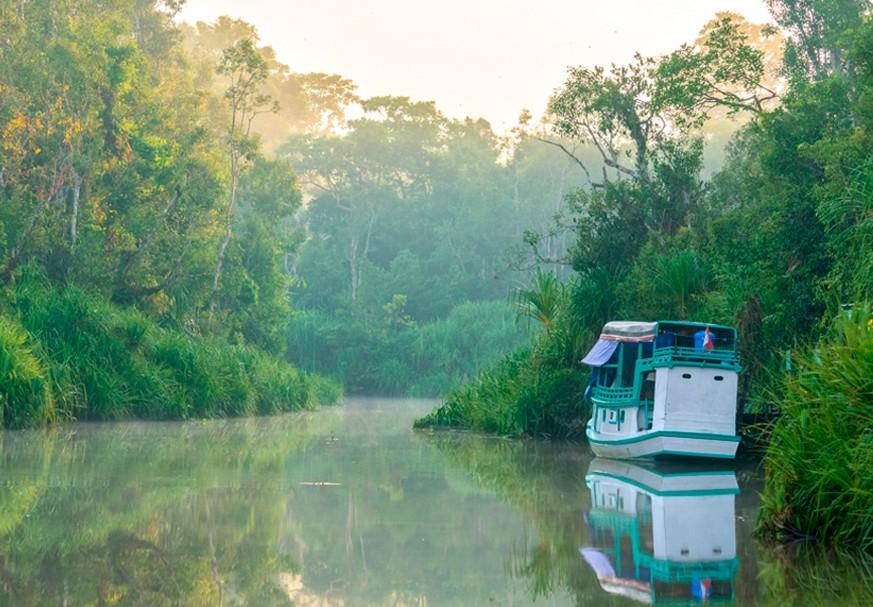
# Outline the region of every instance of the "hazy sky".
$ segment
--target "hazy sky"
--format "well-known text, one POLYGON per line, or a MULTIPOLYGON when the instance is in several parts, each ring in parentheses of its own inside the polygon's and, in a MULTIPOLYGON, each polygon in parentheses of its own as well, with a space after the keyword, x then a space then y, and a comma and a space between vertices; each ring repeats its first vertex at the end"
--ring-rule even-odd
POLYGON ((338 73, 357 82, 361 96, 388 94, 405 95, 422 100, 435 100, 441 110, 452 117, 485 116, 499 131, 513 125, 522 107, 540 114, 550 93, 562 83, 567 65, 590 65, 627 62, 636 50, 648 55, 663 54, 694 38, 701 27, 718 11, 732 10, 758 23, 770 20, 763 0, 545 0, 534 2, 507 0, 189 0, 180 17, 187 21, 212 20, 224 13, 256 24, 263 43, 271 45, 294 72, 320 71, 338 73))

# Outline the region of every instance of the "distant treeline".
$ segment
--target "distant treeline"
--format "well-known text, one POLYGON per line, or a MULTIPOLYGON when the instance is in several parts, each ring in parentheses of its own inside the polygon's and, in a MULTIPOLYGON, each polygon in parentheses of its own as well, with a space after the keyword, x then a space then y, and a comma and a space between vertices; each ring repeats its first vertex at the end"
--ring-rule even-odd
MULTIPOLYGON (((279 148, 279 155, 293 162, 312 197, 301 217, 308 235, 295 262, 294 303, 304 311, 294 314, 289 331, 289 356, 309 369, 335 375, 354 393, 440 395, 527 340, 529 326, 517 323, 507 300, 510 292, 528 278, 534 262, 523 248, 524 236, 532 230, 544 233, 563 210, 565 194, 580 186, 583 178, 560 150, 537 141, 527 117, 509 137, 497 137, 484 120, 452 121, 441 114, 432 103, 414 102, 406 98, 384 97, 361 101, 365 116, 350 121, 344 135, 295 136, 279 148)), ((557 260, 565 254, 571 234, 556 230, 543 240, 543 251, 557 260)))
MULTIPOLYGON (((311 370, 333 374, 353 392, 440 395, 522 343, 537 324, 508 322, 507 300, 529 284, 540 266, 566 280, 572 273, 580 218, 625 217, 632 230, 596 235, 603 242, 620 237, 586 262, 595 268, 606 258, 610 268, 633 257, 653 225, 638 226, 645 209, 637 209, 637 198, 658 206, 650 211, 663 216, 671 213, 672 182, 655 186, 657 178, 686 180, 684 164, 689 159, 688 176, 711 172, 723 162, 725 142, 749 115, 734 115, 725 107, 709 113, 699 126, 706 139, 647 154, 645 162, 654 166, 650 191, 621 194, 630 212, 610 201, 633 181, 613 165, 624 163, 631 139, 616 129, 613 149, 602 155, 596 142, 570 129, 552 129, 553 115, 537 123, 528 111, 521 111, 517 125, 504 135, 496 135, 486 120, 451 120, 429 102, 386 96, 355 100, 357 118, 344 121, 341 131, 308 130, 296 133, 275 148, 279 157, 291 161, 309 198, 299 218, 306 231, 306 240, 292 261, 296 313, 289 329, 289 356, 311 370), (605 171, 613 182, 608 195, 598 183, 605 171)), ((765 86, 776 86, 782 38, 735 15, 725 15, 734 30, 753 42, 765 86)), ((690 183, 684 197, 698 197, 700 188, 690 183)), ((678 202, 680 213, 694 205, 694 199, 678 202)), ((707 31, 725 30, 721 20, 715 20, 707 31)), ((665 226, 672 235, 683 221, 677 216, 675 226, 665 226)), ((655 138, 656 122, 650 119, 649 137, 655 138)))

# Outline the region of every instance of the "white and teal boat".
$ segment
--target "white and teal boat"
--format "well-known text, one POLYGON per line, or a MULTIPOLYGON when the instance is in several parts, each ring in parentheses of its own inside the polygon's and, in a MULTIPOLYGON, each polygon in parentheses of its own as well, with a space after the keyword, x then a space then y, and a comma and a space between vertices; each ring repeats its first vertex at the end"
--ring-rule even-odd
POLYGON ((734 604, 734 584, 739 566, 736 550, 735 497, 740 491, 734 472, 680 467, 642 466, 629 462, 596 458, 591 464, 585 479, 592 505, 584 515, 588 528, 588 544, 580 548, 580 553, 594 572, 602 589, 607 593, 626 597, 641 603, 667 605, 712 604, 734 604))
POLYGON ((740 366, 736 347, 737 337, 735 328, 719 325, 677 321, 639 322, 619 321, 606 324, 597 342, 582 362, 593 369, 586 396, 592 402, 592 416, 586 427, 586 435, 593 451, 598 456, 616 458, 638 458, 664 456, 731 458, 735 456, 740 439, 736 434, 737 383, 740 366))

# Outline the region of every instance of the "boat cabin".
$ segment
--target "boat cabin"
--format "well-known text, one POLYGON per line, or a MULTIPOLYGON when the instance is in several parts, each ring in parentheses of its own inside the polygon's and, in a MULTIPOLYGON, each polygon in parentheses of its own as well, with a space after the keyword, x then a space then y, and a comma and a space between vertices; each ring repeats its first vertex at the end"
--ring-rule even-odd
MULTIPOLYGON (((721 325, 679 321, 636 322, 619 321, 606 324, 597 342, 582 362, 592 368, 586 395, 593 405, 587 433, 592 443, 631 439, 643 433, 699 433, 709 435, 735 435, 737 377, 740 367, 736 349, 737 337, 735 328, 721 325)), ((600 453, 609 456, 618 454, 600 453)))
POLYGON ((580 553, 594 572, 602 589, 609 594, 619 595, 646 604, 688 605, 693 604, 733 604, 735 597, 734 585, 739 566, 736 548, 735 500, 739 490, 735 474, 728 470, 668 468, 662 470, 598 458, 593 461, 586 476, 586 484, 590 492, 590 507, 584 515, 588 530, 588 544, 580 548, 580 553))

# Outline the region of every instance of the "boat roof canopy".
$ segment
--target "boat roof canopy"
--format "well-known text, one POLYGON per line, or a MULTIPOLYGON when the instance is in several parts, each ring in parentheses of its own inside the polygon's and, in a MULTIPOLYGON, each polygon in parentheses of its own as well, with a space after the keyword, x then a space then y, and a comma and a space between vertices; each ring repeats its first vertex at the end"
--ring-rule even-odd
POLYGON ((658 333, 663 332, 665 326, 669 326, 668 331, 680 327, 703 329, 707 328, 720 331, 729 331, 735 335, 735 329, 724 325, 686 321, 662 320, 655 322, 629 321, 613 321, 606 324, 603 328, 600 336, 600 340, 635 343, 653 341, 658 333))
POLYGON ((600 336, 601 340, 625 342, 644 342, 653 341, 656 333, 657 323, 653 322, 625 321, 614 321, 608 323, 604 326, 600 336))

